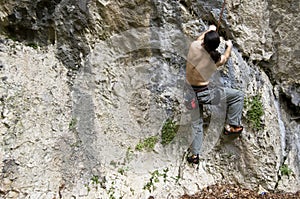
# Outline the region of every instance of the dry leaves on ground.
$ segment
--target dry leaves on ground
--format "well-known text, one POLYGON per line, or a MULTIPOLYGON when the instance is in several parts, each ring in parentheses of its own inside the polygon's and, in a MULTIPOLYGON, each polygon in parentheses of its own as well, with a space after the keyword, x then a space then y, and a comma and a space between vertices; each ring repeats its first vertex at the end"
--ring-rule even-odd
POLYGON ((258 193, 255 191, 238 187, 237 185, 228 185, 220 184, 218 185, 214 185, 207 187, 203 189, 198 193, 190 196, 191 195, 184 195, 179 199, 300 199, 300 189, 298 192, 294 193, 268 193, 264 192, 262 193, 258 193))

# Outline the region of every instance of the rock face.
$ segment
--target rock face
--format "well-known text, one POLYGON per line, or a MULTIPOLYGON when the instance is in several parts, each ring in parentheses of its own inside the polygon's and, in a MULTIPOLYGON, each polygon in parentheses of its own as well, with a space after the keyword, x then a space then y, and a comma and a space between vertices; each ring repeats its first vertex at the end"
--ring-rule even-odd
POLYGON ((228 1, 228 20, 234 38, 244 55, 255 61, 262 61, 259 65, 267 71, 272 81, 281 86, 283 92, 299 110, 299 79, 297 78, 299 75, 299 43, 294 38, 299 38, 299 18, 298 14, 299 8, 299 2, 295 0, 288 3, 284 3, 280 1, 273 0, 244 2, 232 1, 228 1))
MULTIPOLYGON (((245 130, 240 137, 226 137, 221 134, 225 119, 223 102, 217 106, 206 106, 208 122, 202 149, 201 163, 198 170, 185 162, 186 152, 193 138, 190 128, 190 114, 183 104, 185 59, 189 45, 210 23, 217 23, 222 5, 222 1, 207 2, 190 0, 180 1, 141 0, 123 1, 97 0, 85 1, 63 0, 32 1, 0 1, 0 18, 1 38, 0 43, 1 101, 1 135, 0 164, 1 171, 0 196, 6 198, 147 198, 151 195, 157 198, 177 198, 185 193, 194 193, 204 186, 228 182, 259 191, 299 191, 300 166, 299 101, 298 81, 299 71, 299 42, 293 42, 297 35, 299 3, 295 1, 289 6, 276 1, 227 2, 220 30, 224 37, 232 39, 235 45, 231 58, 226 65, 218 70, 212 79, 212 83, 243 90, 246 97, 243 119, 245 130), (162 128, 173 128, 169 121, 176 123, 177 132, 167 144, 163 143, 162 128), (251 102, 262 108, 263 114, 250 119, 251 102)), ((224 51, 224 41, 219 50, 224 51)))

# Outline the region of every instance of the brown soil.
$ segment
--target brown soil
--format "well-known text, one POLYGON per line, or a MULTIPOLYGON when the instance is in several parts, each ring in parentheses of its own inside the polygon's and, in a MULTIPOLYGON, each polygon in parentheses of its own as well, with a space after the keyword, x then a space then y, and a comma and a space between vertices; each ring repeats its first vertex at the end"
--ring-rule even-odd
POLYGON ((242 188, 241 188, 236 185, 213 185, 202 189, 199 193, 192 195, 184 195, 179 199, 300 199, 300 189, 298 192, 294 193, 258 193, 255 191, 242 188))

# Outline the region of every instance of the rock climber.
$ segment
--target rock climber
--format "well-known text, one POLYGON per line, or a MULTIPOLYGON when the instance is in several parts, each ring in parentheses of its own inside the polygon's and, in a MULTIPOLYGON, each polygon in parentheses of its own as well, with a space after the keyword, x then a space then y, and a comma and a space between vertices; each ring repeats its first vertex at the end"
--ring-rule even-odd
POLYGON ((203 133, 203 110, 202 104, 219 104, 221 98, 226 100, 226 123, 224 129, 224 135, 238 134, 242 132, 243 128, 241 125, 241 119, 244 100, 244 94, 239 90, 228 88, 213 87, 209 86, 209 79, 218 67, 226 63, 230 56, 233 44, 230 40, 225 41, 226 47, 224 54, 221 54, 216 50, 220 43, 220 37, 216 30, 216 26, 210 25, 208 29, 199 36, 197 40, 192 42, 189 49, 186 66, 186 79, 187 83, 192 89, 197 100, 199 109, 193 109, 201 112, 197 114, 197 118, 192 116, 192 129, 194 138, 190 148, 191 155, 186 158, 189 163, 199 164, 199 155, 202 143, 203 133))

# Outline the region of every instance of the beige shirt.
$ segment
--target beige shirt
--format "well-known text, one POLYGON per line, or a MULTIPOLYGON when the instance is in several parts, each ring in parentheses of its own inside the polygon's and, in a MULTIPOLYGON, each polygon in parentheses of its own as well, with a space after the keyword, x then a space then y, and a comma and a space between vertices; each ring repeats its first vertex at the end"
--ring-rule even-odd
POLYGON ((217 68, 216 64, 214 62, 211 58, 209 54, 204 48, 201 44, 202 44, 202 41, 197 40, 197 41, 192 42, 189 50, 187 58, 186 71, 186 78, 189 84, 192 85, 197 86, 206 85, 209 83, 208 81, 211 76, 215 71, 217 68))

